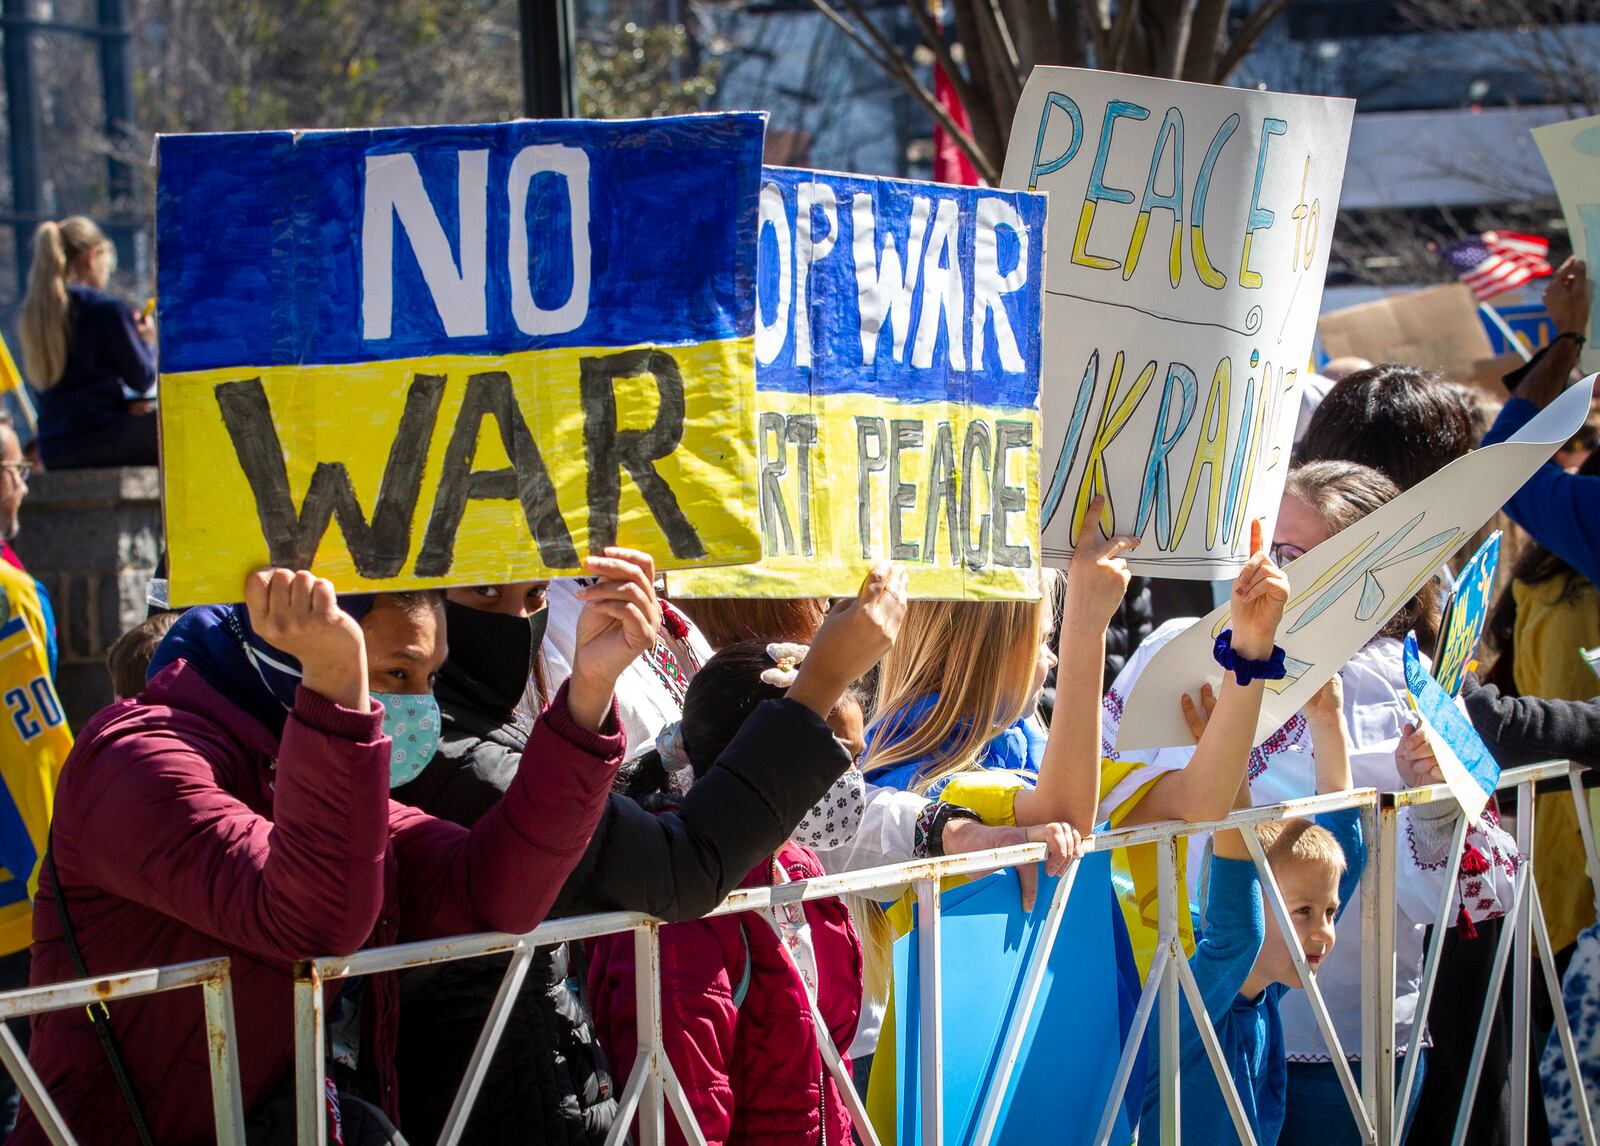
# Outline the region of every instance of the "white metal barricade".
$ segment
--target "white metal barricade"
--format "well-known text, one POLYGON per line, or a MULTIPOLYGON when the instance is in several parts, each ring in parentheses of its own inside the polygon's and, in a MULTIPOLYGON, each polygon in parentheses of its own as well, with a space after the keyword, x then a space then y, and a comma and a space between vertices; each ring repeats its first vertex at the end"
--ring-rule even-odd
MULTIPOLYGON (((202 990, 217 1141, 243 1144, 244 1126, 229 959, 219 958, 118 974, 104 978, 78 980, 0 993, 0 1060, 52 1143, 58 1146, 74 1146, 77 1142, 4 1020, 71 1008, 104 1009, 115 1001, 199 986, 202 990)), ((120 1095, 112 1094, 107 1101, 122 1103, 120 1095)))
MULTIPOLYGON (((1359 1086, 1297 940, 1290 953, 1363 1139, 1378 1146, 1398 1144, 1445 932, 1455 900, 1465 821, 1457 821, 1444 894, 1422 970, 1421 998, 1398 1092, 1394 1018, 1396 927, 1395 863, 1401 809, 1451 796, 1442 785, 1381 795, 1367 788, 1238 811, 1214 824, 1162 823, 1102 833, 1083 841, 1082 854, 1147 844, 1157 848, 1159 941, 1104 1110, 1095 1142, 1112 1146, 1112 1131, 1152 1012, 1158 1014, 1161 1142, 1181 1140, 1180 997, 1186 1001, 1239 1138, 1254 1141, 1179 939, 1179 912, 1189 910, 1187 890, 1178 883, 1177 850, 1186 836, 1239 827, 1260 874, 1266 904, 1286 938, 1295 935, 1283 898, 1252 829, 1255 824, 1353 807, 1360 809, 1369 862, 1361 886, 1361 931, 1365 955, 1359 1086)), ((310 1146, 326 1141, 324 987, 335 980, 498 954, 512 956, 449 1113, 440 1143, 458 1143, 537 947, 631 930, 636 945, 639 1051, 622 1094, 611 1141, 620 1141, 636 1117, 642 1146, 663 1142, 668 1108, 690 1142, 704 1142, 662 1045, 658 921, 637 913, 617 912, 548 922, 528 935, 470 935, 306 960, 294 968, 295 1082, 299 1140, 310 1146)), ((1513 1141, 1523 1143, 1531 1028, 1529 997, 1535 955, 1553 1001, 1562 999, 1533 872, 1533 785, 1565 778, 1577 806, 1591 883, 1600 890, 1600 865, 1576 766, 1560 761, 1505 770, 1499 787, 1519 790, 1517 838, 1524 857, 1496 954, 1485 1013, 1455 1132, 1455 1142, 1464 1135, 1482 1069, 1494 1007, 1508 964, 1513 966, 1513 1141)), ((940 880, 1042 860, 1044 845, 1030 844, 735 892, 711 914, 724 915, 852 893, 911 887, 917 899, 921 1002, 917 1037, 922 1079, 942 1079, 943 1050, 940 880)), ((227 959, 218 959, 0 994, 0 1020, 195 986, 203 988, 218 1141, 242 1144, 244 1124, 227 959)), ((1079 867, 1076 860, 1056 886, 1031 962, 1023 969, 1020 1002, 1001 1045, 997 1075, 980 1111, 973 1143, 986 1146, 996 1140, 1001 1112, 1079 867)), ((55 1144, 75 1141, 10 1032, 0 1025, 0 1058, 55 1144)), ((1556 1030, 1579 1102, 1585 1143, 1597 1146, 1591 1097, 1585 1091, 1566 1014, 1556 1005, 1556 1030)), ((879 1144, 822 1024, 817 1025, 823 1053, 865 1142, 879 1144)), ((925 1142, 945 1142, 942 1086, 932 1085, 919 1094, 925 1142)))

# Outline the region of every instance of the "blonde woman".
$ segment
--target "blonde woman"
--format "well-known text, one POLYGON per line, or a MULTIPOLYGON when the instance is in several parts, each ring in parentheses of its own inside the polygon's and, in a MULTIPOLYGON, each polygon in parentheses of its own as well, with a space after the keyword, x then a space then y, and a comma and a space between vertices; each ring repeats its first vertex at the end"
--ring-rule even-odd
POLYGON ((39 450, 48 470, 157 464, 155 329, 151 317, 133 310, 105 292, 115 265, 115 250, 98 226, 85 216, 73 216, 59 222, 45 222, 36 230, 29 282, 21 319, 21 340, 27 379, 39 393, 39 450))

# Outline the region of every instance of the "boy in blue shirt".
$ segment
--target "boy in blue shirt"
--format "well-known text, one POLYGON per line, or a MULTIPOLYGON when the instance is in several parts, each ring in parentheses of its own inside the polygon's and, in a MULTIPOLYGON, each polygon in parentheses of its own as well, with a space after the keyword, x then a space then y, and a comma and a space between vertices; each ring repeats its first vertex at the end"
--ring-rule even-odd
MULTIPOLYGON (((1202 927, 1189 962, 1249 1122, 1260 1146, 1276 1144, 1283 1123, 1287 1070, 1278 1004, 1285 990, 1300 986, 1286 939, 1265 904, 1259 875, 1239 831, 1224 831, 1214 837, 1202 927)), ((1357 808, 1260 825, 1255 828, 1310 967, 1314 970, 1333 948, 1335 920, 1354 892, 1366 858, 1357 808)), ((1187 1001, 1180 1009, 1180 1113, 1184 1144, 1235 1143, 1238 1138, 1187 1001)), ((1303 709, 1311 732, 1318 793, 1350 789, 1349 741, 1343 718, 1342 689, 1337 675, 1303 709)), ((1160 1142, 1160 1070, 1149 1070, 1139 1141, 1147 1146, 1160 1142)), ((1159 1033, 1152 1024, 1150 1064, 1159 1063, 1159 1033)), ((1248 781, 1241 785, 1236 807, 1250 807, 1248 781)))

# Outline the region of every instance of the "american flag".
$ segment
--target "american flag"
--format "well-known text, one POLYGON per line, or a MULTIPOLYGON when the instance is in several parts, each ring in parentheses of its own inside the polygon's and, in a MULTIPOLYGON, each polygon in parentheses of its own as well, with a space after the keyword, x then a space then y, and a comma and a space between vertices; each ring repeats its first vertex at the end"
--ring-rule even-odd
POLYGON ((1514 289, 1535 278, 1550 276, 1554 272, 1547 258, 1549 243, 1547 239, 1525 234, 1491 231, 1453 243, 1439 249, 1439 254, 1452 271, 1469 287, 1479 302, 1514 289))

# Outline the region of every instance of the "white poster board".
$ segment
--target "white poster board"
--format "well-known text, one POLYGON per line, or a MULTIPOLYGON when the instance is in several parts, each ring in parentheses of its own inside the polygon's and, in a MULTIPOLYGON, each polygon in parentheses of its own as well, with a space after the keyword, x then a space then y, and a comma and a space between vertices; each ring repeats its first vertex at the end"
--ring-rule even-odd
POLYGON ((1001 184, 1050 193, 1043 348, 1042 553, 1047 564, 1065 566, 1090 501, 1104 493, 1103 531, 1139 534, 1144 544, 1128 558, 1136 574, 1201 579, 1229 577, 1248 559, 1249 520, 1275 517, 1327 267, 1354 107, 1351 101, 1184 83, 1100 71, 1036 67, 1028 80, 1014 122, 1001 184))
MULTIPOLYGON (((1543 156, 1560 200, 1574 253, 1587 262, 1592 283, 1600 272, 1600 115, 1533 129, 1532 134, 1543 156)), ((1600 290, 1591 295, 1588 341, 1581 354, 1580 367, 1587 372, 1600 371, 1600 346, 1596 346, 1596 337, 1600 332, 1600 290)))
MULTIPOLYGON (((1276 637, 1286 653, 1287 676, 1268 683, 1253 742, 1258 744, 1278 729, 1394 615, 1531 475, 1584 424, 1595 377, 1572 387, 1505 442, 1478 449, 1452 463, 1286 566, 1292 592, 1276 637)), ((1115 748, 1133 751, 1196 743, 1180 712, 1179 697, 1209 681, 1219 689, 1224 673, 1211 654, 1215 638, 1230 626, 1229 608, 1225 604, 1174 638, 1153 657, 1125 702, 1115 748)))

